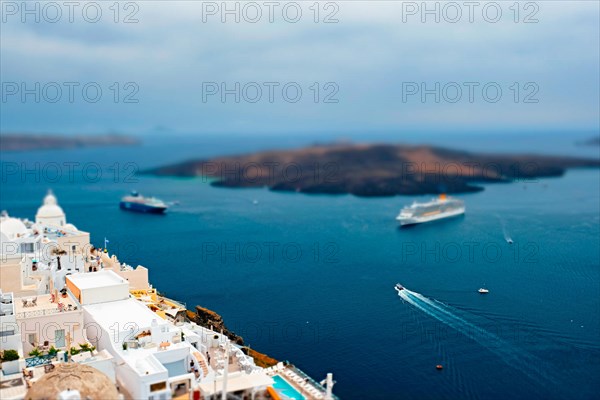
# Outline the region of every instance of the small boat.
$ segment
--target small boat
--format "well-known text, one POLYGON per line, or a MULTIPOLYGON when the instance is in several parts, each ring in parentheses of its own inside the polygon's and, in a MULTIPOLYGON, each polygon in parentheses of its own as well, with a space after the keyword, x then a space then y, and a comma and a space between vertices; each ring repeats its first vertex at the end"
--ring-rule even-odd
POLYGON ((136 191, 132 191, 130 195, 122 198, 120 204, 120 208, 124 210, 145 213, 161 214, 165 212, 168 208, 167 204, 160 200, 153 197, 146 198, 142 196, 136 191))
POLYGON ((403 290, 405 290, 405 289, 401 284, 397 283, 395 286, 395 290, 397 290, 399 292, 403 290))
POLYGON ((510 238, 506 238, 507 243, 509 244, 513 244, 513 240, 510 238))
POLYGON ((436 367, 437 370, 442 370, 443 368, 444 367, 440 364, 436 365, 436 367))
POLYGON ((484 294, 489 293, 489 290, 484 288, 480 288, 479 290, 478 288, 478 292, 481 294, 484 294))

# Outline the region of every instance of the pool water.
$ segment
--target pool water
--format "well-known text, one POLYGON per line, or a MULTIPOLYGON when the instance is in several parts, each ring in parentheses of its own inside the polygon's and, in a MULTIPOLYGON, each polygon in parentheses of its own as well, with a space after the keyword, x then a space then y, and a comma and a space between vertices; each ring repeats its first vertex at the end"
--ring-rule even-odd
POLYGON ((185 363, 181 361, 175 361, 177 362, 166 363, 162 363, 164 367, 168 370, 168 374, 170 378, 171 377, 182 375, 188 373, 185 363))
POLYGON ((284 379, 278 375, 274 375, 273 378, 274 382, 273 386, 279 394, 283 395, 290 399, 299 400, 305 400, 305 397, 302 395, 295 389, 284 379))

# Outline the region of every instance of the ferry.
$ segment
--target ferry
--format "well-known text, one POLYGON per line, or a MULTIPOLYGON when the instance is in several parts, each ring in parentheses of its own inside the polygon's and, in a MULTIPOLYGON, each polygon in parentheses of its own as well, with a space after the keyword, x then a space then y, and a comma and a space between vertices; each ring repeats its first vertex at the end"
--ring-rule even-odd
POLYGON ((461 215, 465 213, 465 206, 463 201, 452 197, 448 197, 444 194, 441 194, 438 198, 434 198, 427 202, 422 203, 414 202, 411 206, 403 207, 396 219, 398 222, 399 220, 401 226, 410 225, 433 221, 461 215))
POLYGON ((120 204, 120 208, 124 210, 145 213, 161 214, 165 212, 168 208, 167 204, 160 200, 156 198, 152 197, 147 198, 142 196, 136 191, 132 191, 131 194, 122 198, 120 204))

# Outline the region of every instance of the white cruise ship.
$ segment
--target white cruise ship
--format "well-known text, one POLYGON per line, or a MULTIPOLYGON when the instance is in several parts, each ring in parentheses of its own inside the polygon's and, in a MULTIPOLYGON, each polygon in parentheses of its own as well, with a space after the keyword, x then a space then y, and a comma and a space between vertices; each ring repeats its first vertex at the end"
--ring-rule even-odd
POLYGON ((443 194, 437 198, 433 198, 430 202, 420 203, 415 202, 410 206, 404 207, 396 218, 402 226, 433 221, 464 214, 465 210, 465 206, 463 201, 452 197, 447 197, 443 194))

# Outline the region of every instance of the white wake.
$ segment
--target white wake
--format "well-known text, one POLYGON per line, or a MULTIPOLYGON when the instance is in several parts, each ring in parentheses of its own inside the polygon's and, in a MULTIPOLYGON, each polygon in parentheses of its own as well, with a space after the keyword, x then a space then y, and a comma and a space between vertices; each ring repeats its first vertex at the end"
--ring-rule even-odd
POLYGON ((406 289, 399 292, 399 296, 405 301, 417 309, 436 319, 441 322, 471 339, 487 349, 496 355, 503 361, 510 366, 522 372, 537 382, 543 381, 552 382, 546 371, 541 371, 542 363, 539 359, 516 348, 499 337, 471 323, 459 316, 453 308, 438 301, 427 298, 421 294, 406 289))

